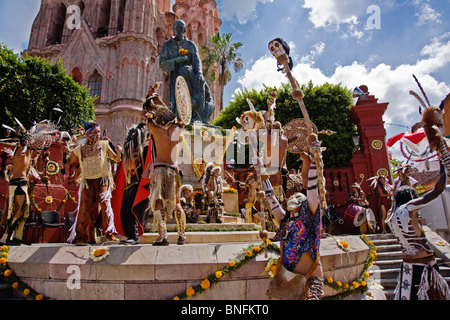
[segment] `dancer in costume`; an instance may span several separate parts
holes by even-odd
[[[257,211],[254,207],[255,204],[257,199],[257,182],[255,177],[251,172],[247,177],[245,181],[246,189],[247,187],[248,197],[247,202],[245,206],[245,222],[248,223],[253,223],[258,224],[259,222],[259,216]]]
[[[154,142],[153,146],[154,162],[145,171],[143,175],[148,175],[151,179],[149,203],[150,209],[154,217],[153,225],[159,235],[158,239],[152,244],[155,246],[165,246],[169,245],[166,222],[169,214],[174,214],[177,225],[177,229],[178,235],[177,244],[181,245],[185,243],[185,231],[186,217],[179,201],[180,196],[181,178],[180,171],[177,164],[176,150],[181,138],[184,126],[161,100],[162,104],[154,104],[155,98],[155,92],[152,96],[148,95],[143,107],[143,116],[146,120],[146,124],[150,131],[151,137]]]
[[[369,203],[367,200],[365,193],[362,189],[360,183],[356,182],[351,186],[353,192],[351,195],[350,200],[356,205],[360,207],[364,208],[366,218],[359,228],[361,234],[371,233],[371,234],[376,232],[376,220],[375,216],[372,211],[369,207]]]
[[[186,220],[191,223],[196,223],[199,216],[201,212],[201,210],[195,207],[194,204],[193,191],[193,187],[190,185],[184,185],[181,187],[180,194],[180,202],[186,216]]]
[[[206,222],[209,223],[211,220],[211,218],[214,218],[216,223],[221,223],[221,219],[222,217],[224,204],[223,201],[223,189],[222,180],[220,174],[222,169],[218,166],[214,166],[211,170],[210,176],[207,182],[206,188],[207,204],[208,206]]]
[[[403,166],[397,170],[398,174],[397,178],[394,182],[394,189],[393,193],[395,194],[396,190],[398,190],[401,186],[406,185],[412,186],[413,187],[417,186],[418,182],[417,180],[410,176],[411,172],[412,165],[408,164],[408,165]]]
[[[149,195],[148,188],[148,184],[146,187],[142,186],[142,175],[147,162],[149,161],[148,156],[151,158],[151,148],[149,153],[148,146],[149,142],[145,128],[145,123],[141,123],[129,129],[124,147],[123,171],[126,179],[125,183],[120,211],[120,218],[124,235],[128,238],[122,242],[129,244],[139,244],[139,235],[143,234],[144,229],[148,216]],[[144,193],[141,197],[139,191]],[[122,196],[117,193],[117,197]]]
[[[304,292],[304,299],[313,300],[318,300],[323,294],[323,272],[320,260],[319,245],[320,247],[322,213],[321,212],[317,182],[318,182],[318,175],[315,161],[313,156],[301,153],[303,161],[303,171],[307,176],[307,189],[306,196],[301,193],[297,193],[290,197],[287,202],[287,213],[281,206],[276,197],[273,189],[260,159],[257,159],[257,170],[261,177],[263,190],[264,190],[269,209],[274,217],[276,223],[281,226],[282,234],[282,244],[281,253],[283,266],[289,271],[300,274],[306,277],[307,288]]]
[[[102,220],[105,226],[105,236],[110,241],[118,241],[116,228],[114,222],[114,214],[111,205],[111,193],[114,188],[114,182],[109,161],[109,157],[118,164],[121,160],[121,156],[122,148],[120,144],[115,145],[117,153],[115,153],[107,140],[100,140],[100,134],[101,132],[99,124],[92,122],[88,124],[86,131],[86,141],[72,150],[67,164],[68,170],[65,171],[70,174],[70,166],[78,161],[80,166],[79,187],[79,201],[74,225],[70,229],[71,232],[67,242],[71,243],[80,244],[89,242],[88,229],[91,218],[91,212],[95,203],[100,203],[102,216]]]
[[[380,220],[383,234],[386,233],[386,225],[385,221],[387,216],[387,212],[392,208],[392,202],[391,198],[393,194],[393,190],[391,186],[388,182],[386,177],[382,175],[378,175],[368,180],[372,180],[371,186],[378,196],[378,206],[380,214]]]
[[[52,146],[60,139],[61,133],[56,130],[56,126],[48,120],[44,120],[33,126],[30,130],[26,130],[17,118],[13,119],[18,126],[17,130],[4,124],[2,126],[8,131],[6,139],[2,139],[3,144],[16,147],[14,152],[3,150],[13,158],[13,163],[9,185],[9,194],[6,209],[3,216],[7,219],[6,228],[2,241],[11,244],[28,244],[23,238],[23,233],[26,221],[30,212],[30,202],[28,192],[28,177],[30,174],[37,175],[36,171],[33,167],[33,160],[37,154],[37,150],[43,150]],[[9,137],[12,132],[16,137]]]
[[[440,175],[433,190],[419,197],[414,189],[410,186],[403,186],[398,189],[395,195],[395,206],[388,217],[387,222],[396,238],[398,239],[402,247],[402,252],[403,260],[401,270],[398,279],[398,283],[395,293],[395,300],[450,300],[450,290],[446,282],[439,273],[439,269],[436,263],[434,252],[431,250],[424,232],[422,226],[419,210],[435,199],[445,190],[446,184],[446,171],[441,157],[441,166]],[[447,147],[445,153],[448,154]]]
[[[9,245],[30,244],[23,239],[23,233],[26,221],[30,213],[30,201],[28,193],[28,178],[32,165],[33,159],[37,152],[27,148],[27,140],[23,139],[16,147],[12,155],[13,159],[12,169],[9,184],[9,192],[3,219],[1,220],[6,220],[6,228],[1,242]]]

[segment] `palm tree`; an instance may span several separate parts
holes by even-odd
[[[201,45],[201,52],[204,58],[202,62],[203,64],[203,73],[207,76],[210,72],[210,78],[211,82],[214,82],[218,75],[218,81],[220,88],[220,110],[223,110],[223,94],[225,85],[228,84],[231,79],[231,73],[229,69],[231,65],[237,73],[239,71],[243,68],[243,61],[240,57],[240,55],[237,51],[244,43],[239,42],[231,44],[232,33],[227,33],[222,35],[218,32],[211,37],[210,46]],[[217,70],[216,65],[219,69]]]

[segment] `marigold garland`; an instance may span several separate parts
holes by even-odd
[[[5,281],[11,283],[12,289],[16,290],[22,294],[26,299],[33,300],[51,300],[51,299],[43,295],[36,292],[36,291],[29,287],[15,275],[13,271],[8,267],[7,263],[7,259],[9,255],[10,247],[5,245],[0,248],[2,258],[0,258],[0,277]]]
[[[175,296],[171,300],[182,300],[202,293],[206,290],[210,288],[220,280],[224,275],[229,274],[237,270],[253,258],[262,252],[261,247],[267,244],[267,250],[280,255],[280,248],[269,241],[258,246],[253,245],[246,249],[235,259],[229,262],[228,266],[210,275],[197,286],[187,288],[185,292]],[[323,277],[324,284],[341,293],[334,296],[321,298],[324,300],[328,300],[339,299],[352,294],[367,291],[367,281],[370,276],[367,268],[371,267],[376,260],[376,247],[372,242],[368,240],[366,235],[364,234],[360,236],[362,240],[369,248],[369,254],[360,277],[355,279],[350,284],[336,281],[330,277]],[[265,270],[268,272],[269,276],[275,272],[276,264],[272,263],[269,267],[270,258]],[[348,247],[348,243],[339,243],[342,245]]]

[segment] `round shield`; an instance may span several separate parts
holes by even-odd
[[[177,108],[180,119],[185,125],[189,124],[191,122],[192,114],[192,110],[191,99],[189,89],[187,84],[185,80],[182,76],[178,76],[176,80],[175,91]]]
[[[286,124],[283,128],[284,134],[288,140],[288,146],[287,150],[292,153],[297,153],[302,152],[308,148],[307,140],[308,136],[308,132],[306,120],[302,118],[298,119],[295,119]],[[318,132],[317,128],[312,122],[313,132],[317,134]]]

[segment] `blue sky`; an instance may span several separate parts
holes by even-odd
[[[243,42],[244,46],[240,51],[245,64],[240,73],[233,73],[233,79],[225,89],[225,106],[236,91],[244,88],[260,90],[263,84],[274,86],[287,81],[284,75],[276,71],[276,62],[266,47],[273,38],[282,37],[291,45],[291,54],[295,64],[293,72],[299,82],[305,83],[312,79],[314,84],[339,83],[351,89],[364,83],[381,102],[390,102],[384,117],[386,124],[387,138],[407,130],[419,119],[418,104],[409,94],[409,90],[419,91],[411,74],[419,78],[432,104],[439,105],[450,91],[450,21],[444,17],[450,10],[450,0],[399,0],[395,1],[381,0],[217,0],[220,17],[223,21],[221,32],[232,32],[234,42]],[[19,53],[27,47],[31,25],[39,9],[40,0],[0,0],[0,19],[3,23],[0,29],[0,40]],[[366,10],[374,4],[380,11],[379,29],[367,29],[367,21],[374,12]]]

